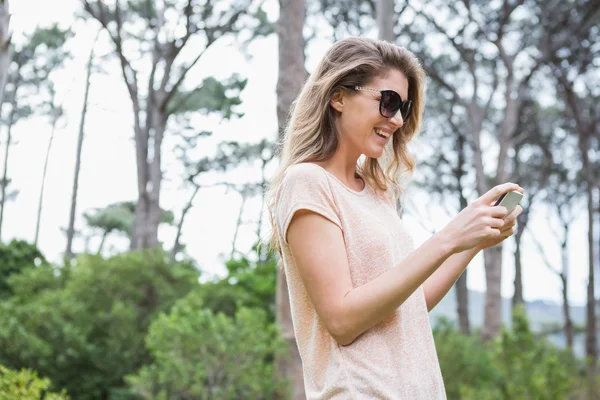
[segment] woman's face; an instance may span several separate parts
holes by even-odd
[[[351,154],[359,153],[371,158],[377,158],[382,155],[386,144],[404,123],[400,111],[393,118],[384,118],[379,111],[379,102],[381,95],[375,92],[350,90],[350,91],[331,101],[331,105],[340,113],[336,122],[340,138],[340,146]],[[404,101],[408,98],[408,81],[405,75],[398,70],[392,69],[383,77],[378,77],[363,86],[377,91],[384,90],[395,90]],[[387,134],[387,138],[382,137],[375,132]]]

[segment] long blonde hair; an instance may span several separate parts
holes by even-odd
[[[389,185],[395,188],[394,202],[404,189],[398,184],[401,173],[411,173],[415,165],[414,159],[407,150],[407,143],[420,131],[424,102],[424,87],[426,74],[417,58],[408,50],[385,41],[364,38],[350,37],[337,42],[328,50],[315,71],[306,81],[300,93],[290,108],[288,123],[283,138],[276,145],[280,158],[279,167],[268,183],[265,197],[270,216],[272,231],[269,246],[281,254],[281,246],[278,236],[278,229],[274,219],[275,196],[284,174],[288,166],[304,162],[317,162],[326,160],[333,156],[337,150],[339,141],[335,121],[337,111],[330,105],[330,99],[346,85],[364,86],[374,79],[383,76],[393,68],[402,72],[409,81],[408,97],[412,102],[411,115],[402,128],[395,132],[383,155],[379,158],[366,158],[362,165],[357,164],[356,174],[368,185],[376,191],[386,191]]]

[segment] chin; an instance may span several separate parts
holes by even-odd
[[[382,148],[380,149],[372,149],[363,153],[366,157],[371,158],[378,158],[382,156],[384,152],[384,149]]]

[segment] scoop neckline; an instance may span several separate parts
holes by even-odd
[[[359,195],[361,196],[366,194],[368,189],[368,186],[366,182],[361,178],[362,183],[363,182],[364,186],[362,190],[361,191],[357,191],[349,187],[344,183],[337,177],[332,173],[326,170],[326,169],[319,165],[315,163],[310,162],[306,162],[308,163],[316,166],[324,171],[325,171],[325,173],[336,181],[344,188],[350,192],[354,194]]]

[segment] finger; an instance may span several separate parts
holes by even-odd
[[[501,231],[502,235],[509,236],[513,235],[514,234],[516,230],[514,225],[510,226],[506,226],[501,229]]]
[[[517,191],[521,192],[524,190],[517,184],[508,182],[508,183],[501,184],[494,187],[480,197],[478,201],[483,204],[490,204],[503,194],[512,191]]]
[[[514,213],[515,211],[515,218],[518,217],[521,213],[522,215],[523,210],[522,206],[518,205],[517,205],[513,211]]]
[[[505,229],[505,222],[503,219],[499,218],[490,218],[488,221],[488,225],[493,228],[495,229],[502,230],[504,227]]]
[[[521,206],[517,205],[510,213],[504,217],[504,220],[511,223],[513,225],[515,225],[517,221],[518,216],[522,213],[523,210]]]
[[[507,208],[503,206],[495,206],[490,208],[490,215],[495,218],[503,218],[507,216],[508,212]]]

